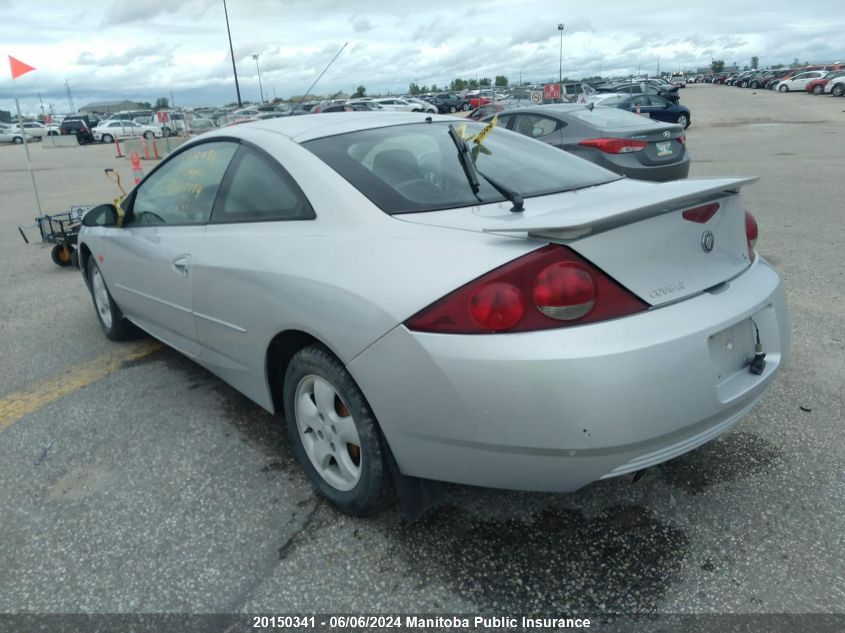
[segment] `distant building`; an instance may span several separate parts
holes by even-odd
[[[102,113],[107,114],[116,113],[125,110],[137,110],[141,107],[138,103],[127,100],[120,101],[98,102],[88,104],[80,108],[79,112],[83,114],[96,113]]]

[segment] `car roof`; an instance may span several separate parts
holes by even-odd
[[[318,114],[305,116],[268,119],[244,124],[240,127],[260,128],[265,131],[281,134],[299,143],[315,139],[369,129],[426,122],[427,119],[465,121],[465,119],[458,117],[420,113],[394,112],[390,111],[362,112],[349,112],[342,117],[324,117]]]

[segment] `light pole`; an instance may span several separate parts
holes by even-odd
[[[256,62],[256,66],[260,91],[261,103],[264,104],[263,88],[261,83],[259,63],[258,64],[259,54],[253,54],[252,57]]]
[[[226,0],[223,0],[225,18],[229,43],[236,89],[238,106],[242,108],[242,102],[239,87],[236,66],[233,49],[227,9]]]
[[[559,68],[559,84],[562,83],[562,49],[563,39],[564,23],[559,23],[557,27],[560,32],[560,45]]]

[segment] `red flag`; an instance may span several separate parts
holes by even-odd
[[[8,57],[11,70],[11,74],[13,80],[24,74],[37,69],[9,55]]]

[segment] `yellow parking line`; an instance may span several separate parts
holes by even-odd
[[[161,349],[161,344],[156,341],[145,341],[137,343],[122,345],[114,352],[68,368],[61,374],[25,389],[12,393],[0,398],[0,430],[8,428],[26,416],[74,392],[83,387],[99,380],[118,370],[125,362],[139,359]]]

